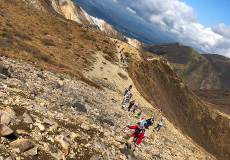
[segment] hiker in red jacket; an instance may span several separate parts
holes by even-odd
[[[128,128],[131,129],[135,129],[135,131],[131,136],[128,141],[127,147],[130,149],[131,149],[133,145],[133,149],[134,148],[140,144],[144,136],[144,134],[145,132],[143,123],[140,123],[140,121],[137,125],[133,126],[128,125]]]

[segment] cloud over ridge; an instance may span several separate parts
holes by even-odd
[[[131,9],[136,12],[137,15],[156,26],[167,33],[177,41],[184,44],[184,45],[188,45],[193,47],[202,53],[211,53],[220,54],[225,56],[230,57],[230,26],[224,25],[226,24],[220,23],[216,24],[209,28],[205,28],[202,24],[198,23],[196,20],[195,14],[192,7],[189,6],[185,3],[178,0],[127,0],[125,1],[121,0],[117,0],[118,2],[126,7]]]

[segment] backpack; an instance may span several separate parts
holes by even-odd
[[[137,138],[138,134],[142,133],[143,129],[139,129],[137,126],[135,130],[136,130],[134,137],[134,139]]]

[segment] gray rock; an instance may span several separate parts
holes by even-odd
[[[25,153],[29,155],[34,156],[38,154],[38,146],[36,146],[32,148],[25,152]]]
[[[98,155],[94,155],[89,159],[92,160],[99,160],[100,159],[100,155],[96,154]]]
[[[13,70],[11,66],[9,67],[5,67],[1,65],[0,66],[0,73],[8,77],[11,77]]]
[[[8,157],[4,160],[16,160],[16,158],[11,156],[9,157]]]
[[[70,147],[69,142],[68,144],[65,140],[64,142],[64,136],[60,135],[56,137],[55,136],[55,141],[59,143],[61,145],[63,152],[67,155],[68,154],[70,150]]]
[[[1,116],[1,123],[7,125],[11,122],[11,116],[9,114],[5,114]]]
[[[55,81],[52,83],[52,88],[54,89],[58,89],[62,87],[59,82]]]
[[[77,102],[73,104],[72,107],[77,109],[79,111],[85,113],[87,113],[87,108],[83,105]]]
[[[1,124],[0,122],[0,134],[1,138],[3,136],[8,136],[12,134],[13,132],[13,130],[9,128],[9,127],[4,124]]]
[[[28,113],[27,111],[21,116],[24,117],[24,122],[29,124],[33,123],[33,121],[31,117]]]
[[[16,140],[10,143],[10,147],[15,148],[20,148],[18,149],[22,152],[24,152],[34,147],[34,142],[28,139],[20,139]]]
[[[7,79],[7,76],[3,74],[0,74],[0,79]]]

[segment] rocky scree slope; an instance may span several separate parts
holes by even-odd
[[[31,159],[91,159],[183,159],[210,159],[208,155],[203,152],[199,149],[189,140],[176,130],[170,122],[166,121],[165,127],[158,133],[154,133],[151,129],[147,131],[146,136],[141,144],[134,153],[125,149],[125,143],[132,131],[124,128],[128,122],[134,124],[138,121],[134,116],[126,111],[120,109],[120,103],[122,95],[110,89],[105,88],[101,89],[97,89],[67,74],[55,73],[43,70],[27,63],[1,56],[0,60],[1,64],[0,67],[1,74],[0,89],[1,141],[0,155],[4,158]],[[144,112],[146,117],[154,116],[157,117],[158,113],[153,107],[141,107],[149,112]]]

